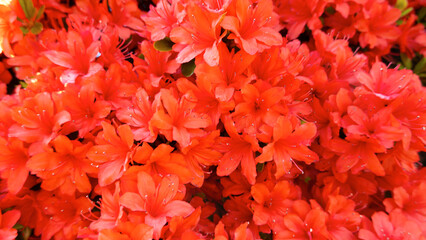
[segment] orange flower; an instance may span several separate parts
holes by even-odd
[[[42,151],[43,147],[49,143],[52,139],[56,137],[61,129],[63,124],[71,120],[70,115],[67,111],[61,109],[61,105],[53,100],[50,94],[46,92],[40,93],[32,97],[25,99],[22,105],[15,107],[12,111],[12,119],[17,123],[9,128],[9,137],[15,137],[27,143],[32,143],[29,149],[29,154],[30,156]]]
[[[119,200],[120,196],[120,186],[117,182],[115,185],[114,193],[105,188],[102,189],[102,195],[100,209],[100,218],[90,224],[91,229],[100,231],[102,233],[102,229],[111,229],[119,225],[121,222],[120,220],[124,218],[123,206],[120,206]]]
[[[295,213],[290,213],[284,217],[284,225],[279,227],[282,228],[277,232],[274,239],[282,240],[295,238],[296,239],[316,239],[321,240],[330,239],[329,232],[327,231],[326,224],[328,217],[327,213],[322,210],[314,200],[311,201],[312,208],[306,201],[300,200],[294,202],[293,208]]]
[[[43,53],[52,63],[64,67],[65,69],[60,78],[61,82],[64,84],[70,83],[74,83],[77,77],[81,75],[88,77],[93,75],[102,69],[102,66],[94,61],[99,51],[100,42],[96,41],[92,41],[88,45],[83,39],[79,32],[73,31],[69,31],[67,36],[68,38],[67,45],[68,51],[64,51],[50,50]]]
[[[249,135],[244,133],[241,135],[236,131],[235,125],[230,116],[226,116],[223,120],[226,130],[230,137],[220,137],[219,143],[218,150],[223,153],[224,153],[223,157],[219,160],[217,171],[217,176],[226,176],[231,174],[241,163],[242,173],[247,179],[250,184],[254,184],[256,180],[256,162],[254,158],[254,153],[260,149],[257,139],[253,135]]]
[[[270,182],[262,183],[256,183],[251,189],[251,193],[255,202],[252,203],[253,212],[253,220],[257,225],[261,225],[268,224],[269,226],[273,226],[279,218],[287,214],[288,214],[289,208],[291,208],[293,204],[293,200],[300,198],[300,190],[296,187],[291,184],[287,181],[279,181],[273,186]]]
[[[118,119],[132,127],[132,131],[134,135],[134,140],[139,141],[154,142],[157,137],[158,130],[151,125],[150,122],[160,102],[157,96],[151,104],[149,96],[143,88],[139,88],[136,94],[133,98],[133,108],[120,108],[116,113]]]
[[[230,99],[224,99],[219,97],[216,93],[222,94],[218,86],[215,89],[215,85],[206,78],[196,78],[196,85],[191,82],[185,78],[181,78],[177,80],[176,85],[180,92],[193,94],[198,101],[194,107],[194,111],[199,112],[204,112],[209,116],[212,121],[209,127],[217,126],[221,114],[226,113],[230,111],[234,108],[234,102]]]
[[[366,90],[371,92],[381,99],[388,100],[392,100],[403,94],[407,92],[411,89],[420,89],[420,82],[416,78],[411,71],[403,69],[403,70],[388,69],[384,63],[380,62],[375,62],[371,68],[370,73],[367,73],[360,70],[357,74],[357,79],[363,86]]]
[[[246,84],[252,80],[246,74],[248,66],[251,64],[255,57],[254,55],[250,55],[243,51],[235,52],[234,48],[233,50],[229,51],[225,45],[221,44],[218,47],[220,57],[218,66],[214,66],[212,67],[205,63],[196,63],[197,65],[195,72],[197,76],[197,86],[199,82],[204,84],[211,83],[215,95],[218,100],[222,102],[226,102],[231,101],[235,90],[239,90]]]
[[[115,128],[107,122],[102,122],[103,132],[97,136],[97,144],[91,148],[87,154],[87,157],[92,161],[96,163],[99,168],[98,178],[100,186],[107,186],[120,178],[126,170],[131,160],[132,160],[135,148],[133,144],[134,138],[129,126],[127,125],[121,125],[117,127],[118,136],[115,129]]]
[[[176,43],[173,47],[174,50],[179,52],[176,61],[179,63],[184,63],[189,61],[204,52],[203,56],[204,60],[208,65],[213,66],[217,65],[219,61],[218,45],[220,44],[221,40],[224,35],[220,35],[220,23],[222,20],[224,15],[219,14],[206,11],[194,2],[189,2],[186,9],[187,15],[187,20],[182,23],[179,27],[173,28],[170,34],[171,40]]]
[[[200,134],[201,129],[210,126],[210,119],[206,114],[202,114],[192,111],[196,104],[195,98],[190,93],[186,94],[179,99],[176,98],[171,90],[166,89],[162,89],[160,93],[161,95],[162,107],[158,109],[151,119],[151,124],[160,130],[160,132],[164,134],[169,141],[177,141],[183,148],[188,146],[191,141],[191,136],[197,133]]]
[[[96,173],[96,169],[86,158],[86,153],[93,144],[82,144],[78,141],[70,141],[67,137],[60,135],[51,142],[52,148],[47,149],[46,151],[35,155],[28,160],[27,165],[28,169],[33,173],[43,179],[42,188],[51,191],[60,188],[60,190],[63,194],[70,195],[74,194],[76,189],[82,193],[89,193],[92,187],[89,180],[87,173]]]
[[[241,131],[244,128],[246,132],[249,127],[259,128],[263,124],[267,124],[271,126],[275,124],[280,115],[286,113],[287,109],[281,106],[280,101],[284,99],[285,93],[284,88],[278,87],[271,87],[266,81],[257,81],[256,83],[245,85],[241,90],[240,94],[235,95],[236,102],[237,102],[234,113],[232,113],[233,119],[235,120],[237,129]]]
[[[4,213],[0,213],[0,238],[4,240],[15,240],[18,235],[17,230],[13,228],[14,226],[21,216],[20,211],[16,210],[11,210]]]
[[[141,53],[143,54],[146,65],[135,65],[135,69],[143,69],[143,71],[153,87],[158,87],[161,79],[165,73],[171,73],[169,74],[175,73],[179,66],[180,66],[172,56],[172,52],[162,52],[158,51],[154,48],[153,44],[146,41],[141,42]]]
[[[276,170],[275,177],[279,178],[290,171],[293,163],[296,164],[293,159],[303,161],[308,164],[318,160],[317,154],[308,148],[307,145],[316,134],[316,128],[314,123],[305,123],[299,126],[295,125],[287,118],[282,116],[278,118],[277,123],[273,131],[273,142],[268,144],[267,146],[263,148],[263,153],[255,161],[262,163],[274,160],[276,165]]]
[[[223,28],[231,31],[232,33],[228,38],[233,39],[246,52],[251,55],[265,50],[272,46],[281,45],[282,43],[282,37],[278,31],[272,27],[275,20],[275,16],[273,12],[273,5],[271,0],[262,0],[254,4],[249,0],[235,0],[236,16],[226,16],[221,24]],[[272,19],[274,16],[274,22]]]
[[[171,30],[175,28],[178,24],[182,22],[186,14],[183,3],[178,0],[170,0],[172,1],[164,0],[160,0],[155,7],[151,6],[149,12],[144,16],[142,16],[142,20],[145,22],[148,32],[150,32],[151,40],[154,41],[158,41],[163,39],[169,35]]]
[[[389,213],[393,211],[401,213],[408,219],[417,222],[421,223],[426,221],[426,198],[424,194],[426,190],[426,182],[421,182],[420,184],[406,187],[398,187],[393,190],[393,198],[384,199],[383,203]]]
[[[384,176],[385,172],[383,167],[380,162],[376,154],[377,153],[382,153],[386,151],[386,148],[378,143],[375,139],[368,139],[364,137],[347,137],[346,140],[350,142],[347,142],[341,139],[332,139],[332,148],[337,152],[342,154],[339,157],[336,162],[336,170],[341,173],[345,172],[351,169],[353,173],[357,173],[365,168],[367,168],[374,173],[379,176]]]
[[[153,228],[146,224],[142,223],[135,223],[128,221],[126,222],[120,222],[116,228],[112,229],[102,229],[99,233],[98,240],[122,240],[126,239],[133,240],[153,240]]]
[[[327,223],[327,228],[333,240],[342,239],[356,239],[354,234],[358,229],[361,222],[361,215],[355,211],[355,202],[341,195],[330,195],[327,204],[326,211],[330,214]]]
[[[154,176],[158,175],[161,176],[173,174],[179,177],[181,183],[185,184],[195,179],[184,158],[184,156],[178,153],[172,153],[174,150],[174,148],[168,145],[164,144],[160,144],[154,150],[148,143],[144,143],[140,148],[138,148],[134,156],[134,161],[135,161],[144,165],[140,167],[142,170]]]
[[[137,185],[138,193],[131,192],[127,192],[122,195],[119,202],[125,207],[133,211],[142,211],[148,213],[145,217],[145,224],[152,226],[154,229],[154,238],[159,240],[161,230],[167,222],[167,217],[181,216],[186,217],[192,213],[194,209],[189,203],[176,199],[175,198],[178,189],[179,181],[177,176],[165,176],[157,186],[151,176],[143,171],[140,171],[137,176]]]
[[[303,32],[306,24],[311,30],[321,29],[322,25],[320,18],[324,11],[327,1],[323,0],[307,0],[303,1],[293,0],[280,0],[280,6],[281,6],[279,10],[281,19],[287,23],[288,33],[288,38],[292,40],[296,38]]]
[[[356,19],[355,26],[356,29],[361,32],[359,39],[361,47],[369,46],[371,48],[377,47],[381,49],[388,48],[389,42],[397,40],[400,34],[401,34],[400,29],[398,29],[395,23],[400,17],[401,13],[399,9],[392,7],[386,2],[373,2],[370,4],[366,4],[365,8],[358,15]]]
[[[96,94],[91,87],[85,85],[79,90],[71,86],[67,87],[62,96],[62,100],[65,106],[65,109],[70,113],[72,121],[66,124],[73,129],[79,131],[79,137],[82,138],[89,132],[95,128],[95,127],[100,125],[101,120],[108,116],[109,112],[110,114],[111,107],[109,103],[100,99]]]
[[[28,159],[28,150],[25,146],[23,142],[17,139],[11,139],[7,142],[4,138],[0,138],[0,170],[2,178],[7,178],[7,188],[9,192],[13,194],[17,194],[22,188],[27,179],[29,171],[26,167],[26,163]]]
[[[219,131],[212,131],[209,135],[202,137],[198,138],[194,138],[189,146],[181,149],[184,158],[187,163],[188,167],[192,173],[192,184],[200,188],[203,184],[205,172],[208,168],[210,166],[217,164],[222,155],[222,154],[215,150],[213,147],[219,136]]]

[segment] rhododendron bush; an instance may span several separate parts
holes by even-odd
[[[99,239],[103,240],[140,239],[186,240],[207,239],[223,240],[286,239],[426,239],[426,169],[419,154],[426,150],[426,88],[421,85],[426,78],[426,2],[422,0],[164,0],[151,1],[117,0],[0,0],[0,239]]]

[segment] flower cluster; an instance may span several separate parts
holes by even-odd
[[[44,0],[0,0],[0,210],[0,239],[7,239],[87,239],[241,240],[268,239],[426,239],[426,170],[419,159],[419,152],[426,151],[426,90],[420,81],[426,77],[426,3],[421,0],[175,0],[140,1],[132,0],[84,0],[66,1]]]

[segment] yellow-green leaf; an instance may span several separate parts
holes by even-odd
[[[35,21],[38,21],[42,16],[44,12],[45,8],[45,7],[43,4],[38,11],[36,16]]]
[[[36,35],[40,33],[43,29],[43,25],[39,22],[36,22],[30,30],[31,32],[32,33]]]
[[[184,76],[189,77],[193,74],[196,66],[195,64],[195,60],[194,59],[186,63],[183,63],[181,66],[181,71]]]
[[[406,0],[397,0],[395,6],[397,8],[400,10],[401,10],[405,9],[408,5],[408,1]]]
[[[25,15],[28,20],[32,19],[36,12],[36,8],[35,10],[32,0],[19,0],[19,3],[21,7],[24,12]]]
[[[158,41],[154,42],[154,48],[159,51],[162,52],[164,52],[171,51],[174,44],[170,39],[170,38],[167,37],[163,39]]]

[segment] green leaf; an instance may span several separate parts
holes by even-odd
[[[257,163],[256,166],[256,171],[259,173],[263,171],[265,163]]]
[[[24,24],[24,20],[18,17],[17,16],[17,20],[23,24]]]
[[[268,233],[259,232],[259,236],[260,236],[262,240],[272,240],[273,238],[272,234]]]
[[[424,56],[416,65],[414,68],[413,72],[417,74],[421,73],[425,71],[426,71],[426,59]]]
[[[336,11],[333,7],[329,6],[331,7],[327,7],[325,10],[326,12],[332,15],[333,13],[334,15]]]
[[[404,17],[405,16],[410,13],[413,9],[411,6],[410,8],[408,8],[403,11],[402,12],[400,18]]]
[[[40,33],[43,29],[43,25],[39,22],[36,22],[30,30],[31,32],[32,33],[36,35]]]
[[[401,53],[400,57],[401,57],[402,62],[404,66],[404,68],[408,69],[412,69],[412,62],[410,58],[407,57],[409,56],[405,55],[407,54]]]
[[[198,192],[194,195],[197,196],[201,197],[204,201],[206,198],[206,194],[202,192]]]
[[[41,18],[43,14],[45,9],[45,5],[42,5],[38,11],[36,16],[35,21],[37,21]]]
[[[305,183],[310,183],[308,182],[312,180],[311,179],[308,175],[308,177],[305,177],[304,180]]]
[[[138,58],[145,60],[145,58],[143,54],[142,53],[138,55]]]
[[[395,6],[397,9],[401,10],[405,9],[408,5],[408,1],[406,0],[397,0]]]
[[[171,51],[174,44],[170,39],[170,38],[167,37],[163,39],[158,41],[154,42],[154,48],[159,51],[162,52],[164,52]]]
[[[18,223],[14,225],[13,228],[19,230],[24,228],[24,226]]]
[[[35,10],[32,0],[19,0],[20,5],[22,9],[23,10],[25,15],[28,20],[32,19],[36,12],[36,8]]]
[[[30,237],[32,233],[32,229],[28,227],[25,227],[23,231],[21,232],[22,236],[22,237],[24,240],[28,240]]]
[[[186,63],[183,63],[181,66],[181,70],[182,74],[186,77],[190,77],[194,72],[196,66],[195,63],[195,59],[192,60]]]
[[[422,7],[419,11],[417,15],[418,19],[417,18],[418,22],[422,22],[421,21],[426,15],[426,7]]]
[[[21,81],[19,82],[22,87],[22,88],[26,88],[28,85],[25,81]]]
[[[30,30],[26,27],[22,26],[20,28],[24,35],[28,33],[29,31]]]

